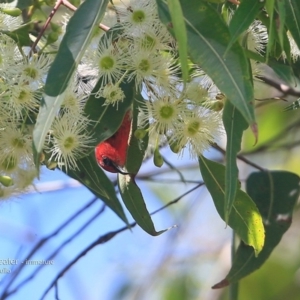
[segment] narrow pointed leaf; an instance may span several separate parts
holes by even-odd
[[[190,57],[192,61],[200,66],[212,79],[217,86],[240,111],[249,124],[253,124],[255,121],[253,103],[254,98],[253,93],[253,87],[248,62],[242,49],[238,43],[234,43],[224,58],[224,55],[231,38],[229,30],[217,12],[205,1],[181,0],[180,2],[182,7],[186,25],[188,42],[187,44]],[[160,19],[167,27],[171,27],[171,19],[168,8],[162,1],[158,1],[158,7]]]
[[[90,144],[95,146],[102,141],[112,136],[117,130],[121,124],[126,111],[130,109],[132,102],[135,97],[135,91],[136,89],[134,81],[127,83],[121,83],[120,86],[125,96],[125,98],[116,105],[106,105],[105,103],[106,99],[103,97],[96,97],[96,95],[99,91],[103,84],[103,78],[100,78],[93,89],[85,105],[84,110],[85,114],[91,122],[88,126],[87,131],[90,136],[95,140]],[[113,27],[101,37],[99,44],[101,44],[103,40],[112,40],[112,42],[119,38],[123,31],[118,24]]]
[[[139,188],[136,184],[133,176],[127,175],[118,174],[118,183],[121,196],[125,205],[133,218],[141,228],[149,234],[153,236],[157,236],[166,231],[167,230],[156,231],[152,220],[145,203],[141,192]]]
[[[66,32],[60,46],[59,50],[53,63],[49,71],[45,86],[45,90],[41,104],[37,120],[33,133],[33,146],[35,154],[35,162],[38,169],[39,164],[39,157],[44,145],[44,140],[49,129],[64,99],[64,92],[75,69],[84,53],[85,50],[93,34],[95,25],[96,27],[103,16],[107,6],[108,0],[86,0],[78,9],[74,14],[67,25]]]
[[[299,49],[300,49],[300,4],[298,0],[287,0],[286,2],[285,0],[286,6],[285,5],[286,11],[286,25],[293,37]]]
[[[131,106],[135,93],[135,86],[133,81],[129,83],[125,83],[119,84],[125,95],[125,97],[122,102],[118,103],[118,106],[104,105],[106,99],[102,97],[98,98],[95,97],[95,94],[99,89],[102,84],[102,80],[100,79],[93,90],[85,106],[84,111],[87,116],[91,121],[87,128],[87,133],[95,140],[90,144],[95,146],[102,141],[112,136],[117,130],[120,126],[122,122],[124,116],[126,112]]]
[[[285,81],[285,83],[286,83],[292,86],[296,86],[297,84],[297,80],[294,74],[294,72],[291,66],[284,64],[278,62],[274,60],[270,60],[268,63],[268,64],[281,79]]]
[[[0,30],[0,32],[1,32],[7,35],[13,39],[19,46],[20,47],[27,46],[31,46],[32,44],[32,42],[29,36],[29,32],[32,28],[33,24],[33,22],[29,22],[27,23],[22,25],[16,29],[12,31],[4,31]]]
[[[231,213],[228,220],[228,225],[238,234],[245,244],[250,245],[256,256],[259,254],[263,247],[264,243],[264,229],[261,215],[252,199],[247,194],[238,188],[237,190]],[[221,218],[225,221],[224,210],[225,186],[225,167],[218,163],[209,160],[200,155],[199,160],[200,169],[204,182],[212,197],[217,210]]]
[[[138,126],[138,118],[139,108],[141,104],[144,100],[140,94],[136,95],[133,103],[132,116],[131,132],[130,136],[129,141],[125,166],[127,171],[131,174],[137,174],[142,164],[148,144],[149,135],[147,133],[144,138],[140,139],[136,138],[135,134],[134,134]]]
[[[231,34],[231,39],[227,47],[226,52],[230,49],[232,45],[236,42],[240,35],[246,31],[255,19],[257,15],[264,5],[264,2],[263,2],[259,0],[243,0],[234,13],[231,20],[229,25],[229,29]]]
[[[24,9],[32,5],[33,4],[33,0],[17,0],[19,1],[11,0],[0,0],[0,3],[4,3],[5,4],[15,2],[15,7],[16,7],[22,10],[23,9]]]
[[[266,54],[267,58],[267,62],[268,61],[269,55],[275,42],[275,28],[273,23],[273,19],[275,6],[275,0],[266,0],[266,2],[265,7],[269,17],[268,37],[268,42]]]
[[[284,38],[285,30],[286,12],[286,1],[280,0],[276,0],[276,4],[278,15],[276,22],[276,26],[277,30],[278,38],[282,49],[284,49]]]
[[[227,137],[226,154],[226,162],[225,185],[225,190],[224,211],[225,221],[227,224],[229,217],[230,213],[234,202],[237,189],[238,181],[238,170],[236,158],[238,152],[240,151],[243,131],[247,129],[248,125],[241,113],[228,101],[227,101],[224,108],[223,115],[223,121],[226,132]]]
[[[18,0],[17,3],[16,7],[21,8],[19,9],[24,9],[32,5],[33,4],[33,0]],[[6,1],[7,0],[3,1],[6,2]]]
[[[92,193],[100,199],[118,215],[127,225],[129,224],[126,217],[121,204],[119,200],[116,195],[115,189],[111,182],[102,170],[98,165],[96,161],[93,152],[89,155],[77,161],[78,170],[67,170],[63,169],[63,172],[69,176],[77,180],[87,187]]]
[[[266,235],[265,244],[263,250],[259,253],[258,257],[255,257],[253,249],[241,242],[237,250],[231,269],[225,279],[218,283],[212,288],[221,288],[233,283],[250,274],[262,266],[281,239],[290,226],[292,221],[292,212],[300,193],[299,185],[300,179],[298,175],[284,171],[274,171],[270,172],[256,172],[251,174],[247,180],[247,191],[259,209],[265,222],[265,229]]]
[[[172,20],[172,25],[174,29],[174,33],[177,41],[179,52],[180,60],[182,75],[184,82],[187,82],[188,78],[188,66],[187,43],[187,37],[185,24],[182,11],[181,5],[179,1],[180,0],[167,0],[167,2],[170,12]]]

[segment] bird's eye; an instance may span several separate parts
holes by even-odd
[[[107,157],[103,157],[102,161],[105,166],[114,166],[113,162]]]
[[[103,167],[109,167],[109,169],[105,169],[111,171],[109,172],[114,172],[119,173],[124,175],[128,175],[130,173],[125,172],[116,165],[114,161],[105,156],[103,156],[102,159]]]

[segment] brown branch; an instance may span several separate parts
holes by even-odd
[[[69,9],[74,12],[77,10],[77,7],[75,6],[67,0],[62,0],[62,4]]]
[[[72,4],[67,0],[57,0],[57,1],[51,12],[48,17],[43,27],[40,31],[38,35],[31,48],[29,55],[30,55],[37,50],[35,49],[38,43],[42,37],[50,23],[53,17],[57,11],[60,6],[63,5],[74,12],[77,10],[77,7]],[[103,31],[107,31],[110,29],[109,27],[105,25],[100,23],[99,26]]]
[[[287,96],[289,95],[293,96],[300,97],[300,91],[293,88],[281,82],[279,82],[270,78],[262,76],[258,75],[260,76],[256,76],[256,77],[268,85],[275,88],[283,94],[283,96]]]
[[[51,12],[48,17],[43,27],[39,33],[31,48],[29,55],[30,55],[37,50],[35,49],[38,43],[46,30],[52,19],[55,14],[60,6],[61,5],[63,4],[63,0],[57,0],[57,1]]]
[[[65,228],[67,226],[83,212],[89,207],[95,203],[98,199],[99,198],[95,197],[90,202],[85,205],[68,219],[61,225],[58,228],[48,235],[41,239],[31,251],[26,258],[28,260],[46,243],[49,239],[59,234],[61,230]],[[24,268],[25,264],[20,264],[18,268],[14,271],[10,280],[5,287],[1,295],[0,294],[0,299],[6,299],[6,296],[11,293],[7,291],[9,290],[9,289],[22,270]]]
[[[48,256],[45,260],[48,261],[52,260],[64,247],[66,245],[72,241],[75,238],[86,228],[96,219],[104,212],[106,206],[104,203],[98,212],[93,216],[81,227],[72,235],[63,242],[57,249],[53,251],[53,253]],[[21,282],[12,290],[5,295],[9,296],[15,293],[23,286],[28,282],[34,278],[46,265],[41,264],[32,273]]]
[[[98,245],[106,243],[118,234],[122,232],[132,228],[136,226],[137,224],[138,223],[134,222],[130,224],[130,227],[126,226],[123,227],[117,230],[109,232],[101,236],[88,246],[63,268],[55,277],[43,294],[41,298],[41,300],[43,300],[46,296],[50,290],[56,286],[59,279],[80,259],[84,256],[91,250]],[[169,206],[174,204],[181,200],[182,198],[203,185],[204,185],[204,182],[202,182],[197,185],[191,189],[181,195],[160,208],[151,213],[151,215],[153,215],[168,207]]]
[[[242,155],[239,155],[238,153],[237,157],[238,159],[255,168],[263,172],[267,171],[265,170],[267,169],[265,169],[249,160]],[[214,148],[220,152],[225,155],[226,153],[226,151],[215,143],[215,144],[212,145],[213,147]]]
[[[77,10],[77,7],[72,4],[67,0],[62,0],[62,4],[66,7],[74,12]],[[107,31],[111,28],[101,23],[99,25],[99,28],[103,30],[103,31]]]
[[[276,135],[263,144],[257,147],[255,150],[251,151],[243,152],[242,155],[247,155],[260,152],[265,150],[269,148],[274,144],[281,139],[286,137],[287,133],[288,133],[293,129],[300,125],[300,120],[297,119],[296,121],[287,126],[281,131]]]

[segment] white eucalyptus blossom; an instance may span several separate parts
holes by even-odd
[[[169,144],[172,150],[180,155],[187,149],[193,158],[201,154],[221,135],[221,113],[215,109],[216,97],[219,91],[211,80],[199,67],[195,67],[188,83],[184,86],[180,75],[181,69],[178,59],[178,49],[174,39],[159,19],[155,0],[132,0],[122,7],[114,6],[114,11],[107,11],[103,20],[104,24],[113,28],[107,33],[96,27],[91,42],[82,57],[64,93],[61,107],[54,112],[55,118],[47,135],[41,159],[48,167],[53,165],[66,171],[78,169],[78,160],[88,154],[91,149],[92,135],[88,130],[91,121],[85,108],[86,101],[99,99],[106,110],[107,106],[112,106],[117,110],[125,99],[125,94],[121,87],[124,83],[135,84],[135,92],[140,93],[148,99],[139,104],[140,109],[137,133],[140,137],[149,134],[149,145],[146,153],[155,152],[155,165],[160,166],[163,162],[158,149],[163,144]],[[49,51],[50,47],[42,48],[39,44],[37,53],[19,45],[7,35],[0,33],[0,199],[26,190],[38,173],[33,162],[32,135],[29,124],[34,124],[43,99],[43,93],[49,70],[55,56]],[[0,13],[0,28],[3,32],[19,26],[19,18],[12,18]],[[66,32],[69,16],[64,16],[60,32]],[[55,45],[60,45],[61,34]]]
[[[210,147],[213,142],[222,134],[221,120],[221,114],[217,112],[212,111],[203,107],[192,109],[189,114],[186,114],[180,127],[177,128],[176,135],[171,136],[171,144],[173,140],[177,143],[181,153],[183,153],[184,149],[188,148],[189,153],[192,158],[197,157]]]
[[[66,170],[70,169],[74,169],[78,168],[77,164],[77,160],[86,155],[87,150],[90,149],[90,145],[91,139],[86,130],[89,121],[81,115],[76,115],[72,113],[66,113],[56,118],[52,126],[51,133],[52,138],[48,143],[47,147],[47,151],[51,154],[50,159],[58,163],[58,165],[61,169],[63,166]]]
[[[290,43],[290,49],[291,49],[290,51],[292,60],[295,62],[299,59],[300,55],[300,51],[294,39],[289,31],[288,31],[287,35]]]
[[[135,34],[145,30],[150,27],[154,24],[159,21],[158,18],[156,5],[155,1],[147,0],[142,1],[138,0],[131,0],[127,7],[118,9],[118,14],[119,12],[121,22],[124,24],[124,30],[129,34]]]

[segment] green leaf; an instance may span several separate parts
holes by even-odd
[[[253,102],[254,98],[251,74],[247,60],[240,45],[235,42],[224,58],[224,55],[231,38],[228,28],[219,15],[208,3],[200,1],[185,0],[181,0],[181,4],[186,24],[188,41],[188,50],[192,61],[197,64],[210,76],[217,86],[240,111],[249,124],[253,124],[255,122]],[[158,1],[158,6],[160,19],[169,27],[171,20],[168,8],[162,1]]]
[[[236,160],[237,154],[240,151],[243,131],[247,129],[248,125],[241,113],[228,101],[226,101],[223,113],[223,121],[227,137],[226,154],[226,161],[225,184],[225,189],[224,212],[225,221],[227,224],[236,195],[238,180],[238,169]]]
[[[281,52],[280,55],[281,56],[283,50],[286,56],[286,59],[287,63],[291,65],[292,64],[291,57],[291,47],[290,42],[288,36],[288,34],[286,30],[285,30],[282,32],[283,38],[283,47]],[[286,27],[284,28],[286,29]]]
[[[293,37],[299,49],[300,49],[300,4],[298,0],[289,0],[285,1],[286,5],[285,4],[286,12],[286,25]]]
[[[250,59],[254,60],[258,62],[265,63],[265,58],[259,54],[253,51],[246,49],[244,49],[244,52],[246,56]]]
[[[13,39],[20,47],[27,46],[31,46],[32,42],[29,37],[29,32],[32,28],[33,23],[31,22],[20,26],[20,27],[12,31],[0,31],[3,33],[7,35]]]
[[[103,16],[107,6],[108,0],[86,0],[78,9],[74,14],[67,25],[66,32],[62,41],[58,52],[48,74],[45,87],[45,93],[44,93],[36,123],[33,133],[33,146],[36,166],[39,167],[39,157],[44,145],[44,140],[49,129],[64,99],[64,92],[88,44],[92,37],[94,31],[94,27],[97,26]]]
[[[291,105],[289,105],[286,107],[285,107],[284,111],[287,111],[296,110],[300,108],[300,98],[298,98],[298,99],[294,101]]]
[[[125,84],[125,83],[119,84],[125,95],[124,100],[118,104],[118,106],[107,105],[103,105],[106,99],[102,97],[98,98],[95,97],[95,93],[98,91],[102,84],[102,79],[100,79],[93,90],[85,106],[84,111],[85,113],[91,121],[87,128],[87,132],[94,140],[90,145],[95,146],[100,142],[112,136],[117,130],[120,126],[122,122],[124,116],[126,112],[131,106],[135,93],[134,91],[135,89],[134,81]]]
[[[265,7],[268,14],[269,19],[268,36],[268,42],[266,54],[267,59],[266,59],[268,62],[269,54],[270,54],[275,41],[275,30],[273,22],[274,13],[275,5],[275,0],[266,0],[266,2]]]
[[[278,76],[288,84],[294,86],[296,86],[296,79],[293,70],[291,66],[280,63],[274,60],[269,60],[268,64],[274,71]]]
[[[246,193],[239,189],[237,190],[231,213],[228,220],[228,225],[238,234],[245,244],[250,245],[256,256],[259,254],[263,247],[264,243],[264,229],[261,215],[255,204],[252,200]],[[199,160],[200,169],[204,182],[212,197],[217,210],[221,218],[225,221],[224,208],[225,186],[225,167],[218,163],[209,160],[200,155]]]
[[[158,232],[156,231],[150,215],[148,211],[141,192],[139,188],[135,183],[134,176],[118,174],[118,184],[121,196],[123,200],[126,207],[131,214],[133,218],[141,228],[149,234],[153,236],[157,236],[166,231],[167,230],[163,230]]]
[[[229,50],[232,45],[236,42],[240,35],[248,29],[251,24],[255,19],[257,15],[262,8],[264,4],[262,1],[258,0],[252,1],[254,0],[243,0],[234,13],[231,20],[229,25],[229,29],[231,33],[231,39],[227,47],[226,52]]]
[[[16,1],[16,6],[14,6],[22,10],[23,9],[24,9],[32,5],[33,4],[33,0],[20,0]],[[15,1],[16,0],[0,0],[0,3],[11,3]]]
[[[189,68],[188,65],[187,42],[187,36],[185,24],[184,20],[181,6],[179,0],[167,0],[168,8],[169,8],[172,20],[172,25],[174,29],[174,34],[176,38],[178,46],[180,62],[181,66],[182,75],[184,83],[186,83],[188,79]]]
[[[126,162],[125,166],[127,171],[131,174],[137,174],[142,164],[148,144],[149,135],[147,134],[141,139],[137,139],[134,133],[138,127],[138,117],[139,109],[144,101],[145,101],[139,93],[135,98],[135,100],[133,103],[132,118],[131,129],[131,133],[128,146],[127,153]]]
[[[16,7],[20,8],[21,10],[26,8],[32,5],[33,5],[33,0],[18,0],[17,3]]]
[[[121,204],[118,198],[117,198],[115,189],[111,182],[102,170],[98,165],[93,152],[89,155],[77,161],[78,170],[67,170],[63,169],[62,171],[71,177],[77,180],[87,187],[94,195],[103,200],[105,204],[109,207],[128,225],[129,225]]]
[[[284,38],[285,30],[286,12],[286,1],[280,0],[276,0],[276,4],[278,15],[276,22],[277,32],[281,48],[284,49]]]
[[[104,79],[100,78],[91,93],[85,105],[84,110],[85,114],[89,119],[91,121],[87,128],[87,132],[93,139],[92,146],[95,146],[102,141],[112,136],[117,130],[120,126],[123,120],[124,116],[126,112],[131,106],[132,102],[135,97],[135,93],[136,89],[134,81],[127,83],[121,83],[120,86],[124,93],[125,97],[123,101],[114,106],[112,105],[105,105],[106,98],[101,97],[97,98],[96,95],[101,87],[103,86],[103,80]],[[99,45],[103,39],[110,39],[113,41],[119,38],[119,36],[122,32],[122,30],[118,24],[113,27],[100,38]]]
[[[296,203],[300,193],[299,184],[300,177],[295,174],[284,171],[273,171],[271,172],[256,172],[251,174],[247,180],[247,191],[256,204],[264,220],[266,236],[264,248],[256,258],[254,255],[253,249],[241,242],[237,250],[231,269],[225,279],[218,283],[212,288],[221,288],[237,281],[260,268],[270,255],[273,250],[279,243],[283,235],[291,225],[293,209]]]

